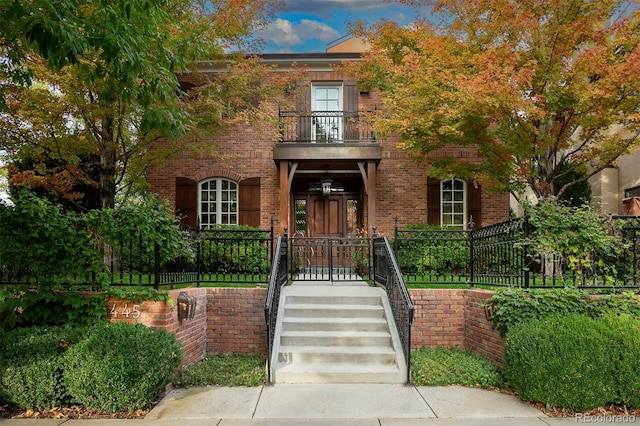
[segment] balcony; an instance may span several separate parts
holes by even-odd
[[[280,138],[274,149],[274,160],[330,160],[334,159],[369,160],[381,160],[381,149],[374,130],[364,118],[368,113],[356,111],[316,111],[310,112],[288,111],[279,111]]]

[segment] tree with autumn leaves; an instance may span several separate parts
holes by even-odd
[[[250,49],[252,31],[267,20],[277,0],[220,0],[212,1],[170,0],[13,0],[0,2],[0,115],[0,148],[14,165],[10,171],[12,184],[41,188],[71,202],[82,198],[81,187],[94,188],[99,194],[99,208],[114,207],[117,193],[140,183],[149,164],[167,157],[178,151],[193,148],[183,136],[200,128],[215,133],[234,112],[255,110],[256,101],[267,94],[266,90],[256,90],[256,82],[268,71],[242,55],[232,55],[228,52]],[[199,88],[186,94],[180,87],[177,75],[182,72],[194,72],[199,61],[228,61],[230,71],[213,82],[202,77]],[[208,114],[197,113],[206,107]]]
[[[383,21],[372,26],[356,25],[353,31],[371,46],[361,62],[351,69],[364,87],[381,89],[382,107],[373,118],[378,131],[384,134],[397,132],[402,136],[399,146],[430,165],[428,174],[440,178],[464,178],[519,195],[529,187],[539,199],[554,195],[561,197],[566,190],[614,164],[617,158],[632,151],[640,143],[640,13],[632,2],[614,0],[401,0],[404,4],[429,5],[443,17],[441,26],[424,19],[406,27]],[[471,162],[443,154],[449,146],[475,148],[478,160]],[[576,179],[566,179],[566,175],[575,175]],[[576,174],[580,169],[589,171]]]

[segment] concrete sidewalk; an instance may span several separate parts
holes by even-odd
[[[85,424],[92,426],[132,426],[136,425],[163,426],[175,425],[190,426],[212,425],[227,426],[282,425],[304,425],[411,426],[415,425],[480,426],[496,425],[549,426],[588,423],[603,423],[618,424],[634,422],[640,423],[640,419],[628,418],[604,418],[574,417],[561,419],[549,418],[533,407],[515,397],[491,391],[454,386],[450,387],[418,387],[399,385],[367,384],[317,384],[309,385],[277,384],[273,386],[246,388],[209,387],[172,390],[144,419],[124,420],[34,420],[22,419],[0,420],[2,426],[53,426],[62,425],[69,426]]]

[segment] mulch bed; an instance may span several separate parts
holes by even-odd
[[[19,419],[23,418],[32,419],[138,419],[142,419],[149,413],[150,409],[114,413],[105,411],[91,409],[83,406],[77,405],[66,407],[55,407],[49,410],[25,410],[12,405],[0,405],[0,418],[10,418]]]
[[[25,410],[16,406],[11,404],[5,405],[0,405],[0,418],[29,419],[143,419],[161,400],[165,396],[165,392],[156,398],[148,408],[138,410],[123,412],[113,412],[93,409],[80,405],[56,407],[49,410]]]
[[[533,406],[549,417],[574,417],[581,415],[584,417],[618,417],[616,416],[635,417],[640,419],[640,409],[627,409],[626,407],[622,406],[611,405],[590,410],[584,411],[576,411],[567,409],[552,407],[547,407],[543,404],[539,403],[532,403]]]

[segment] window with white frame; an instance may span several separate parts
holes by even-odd
[[[464,229],[466,226],[466,182],[458,179],[441,181],[440,191],[441,209],[441,225],[445,227],[452,227]]]
[[[213,178],[200,182],[199,190],[198,214],[200,221],[200,227],[205,228],[218,224],[223,224],[238,225],[238,184],[231,180],[223,178]]]

